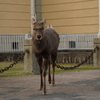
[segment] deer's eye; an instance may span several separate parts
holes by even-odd
[[[40,30],[44,30],[44,28],[40,28]]]
[[[34,27],[33,30],[36,30]]]
[[[33,30],[37,31],[38,30],[44,30],[44,28],[33,28]]]

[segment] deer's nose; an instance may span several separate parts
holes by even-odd
[[[41,39],[41,35],[37,35],[37,39],[40,40]]]

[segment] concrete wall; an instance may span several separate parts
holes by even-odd
[[[17,58],[21,55],[21,51],[20,53],[0,53],[0,61],[13,61],[17,60]],[[22,60],[23,62],[23,59]]]
[[[85,58],[89,56],[92,51],[93,50],[67,50],[63,52],[58,52],[57,61],[55,62],[60,63],[78,63],[82,62]],[[21,55],[21,53],[0,53],[0,61],[12,61],[17,59],[17,57]],[[86,63],[93,64],[93,56],[91,59],[86,62]]]
[[[0,33],[25,33],[23,34],[27,33],[30,33],[30,0],[0,0]]]
[[[59,33],[98,33],[99,26],[98,25],[99,21],[98,20],[98,13],[99,15],[98,8],[98,0],[42,0],[42,18],[46,18],[47,20],[47,24],[52,24],[55,30]]]
[[[90,48],[90,50],[86,50],[84,49],[82,50],[63,50],[58,52],[57,61],[57,63],[80,63],[86,59],[86,57],[88,57],[92,51]],[[86,63],[91,64],[93,64],[93,57],[89,59]]]

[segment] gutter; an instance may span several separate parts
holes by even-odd
[[[98,5],[99,13],[98,18],[99,16],[98,20],[99,18],[99,28],[98,37],[100,37],[100,0],[98,0]]]
[[[35,0],[30,0],[30,12],[31,10],[30,14],[31,18],[30,17],[31,25],[31,35],[33,32],[33,28],[32,23],[32,19],[33,17],[36,21],[36,17],[35,8]]]

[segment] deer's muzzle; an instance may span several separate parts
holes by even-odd
[[[37,35],[37,40],[41,40],[42,38],[42,36],[41,35]]]

